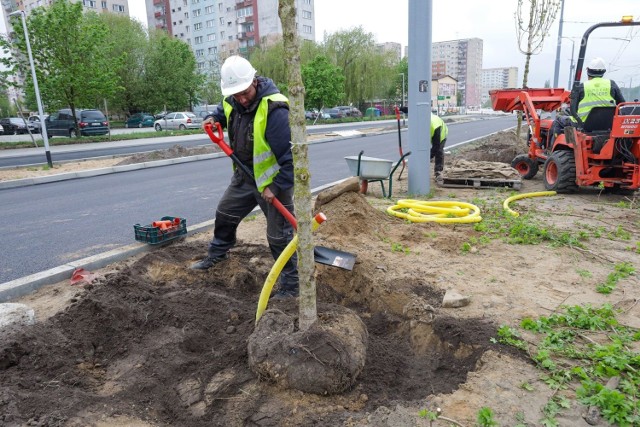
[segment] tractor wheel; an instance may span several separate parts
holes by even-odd
[[[579,188],[576,184],[576,168],[574,154],[572,151],[561,150],[553,152],[547,159],[544,166],[544,173],[543,177],[544,185],[546,190],[555,191],[559,193],[570,193],[575,191]]]
[[[522,154],[524,155],[519,155],[514,158],[511,163],[511,166],[519,172],[523,179],[532,179],[537,173],[539,169],[538,161],[534,159],[529,158],[528,155]]]

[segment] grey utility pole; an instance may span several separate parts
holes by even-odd
[[[45,118],[38,83],[28,33],[25,16],[25,13],[22,9],[9,14],[9,16],[14,16],[19,14],[21,18],[30,65],[36,98],[37,102],[40,121],[40,131],[44,142],[46,158],[49,167],[53,167],[46,128]]]
[[[432,72],[431,68],[432,24],[432,0],[409,0],[409,37],[408,56],[409,60],[408,79],[408,91],[409,125],[408,132],[409,146],[411,153],[408,172],[408,192],[413,195],[427,195],[430,191],[430,140],[431,102],[431,82]]]
[[[561,0],[561,8],[559,26],[558,34],[556,55],[555,62],[554,79],[553,88],[557,88],[559,83],[559,79],[560,59],[562,38],[563,22],[564,4],[564,0]],[[572,88],[568,88],[569,91]]]

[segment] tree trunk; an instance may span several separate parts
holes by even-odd
[[[299,310],[299,330],[304,331],[317,321],[316,292],[316,286],[314,276],[314,255],[312,235],[312,218],[309,165],[308,160],[308,146],[306,140],[306,129],[304,113],[304,101],[305,89],[302,82],[300,67],[300,56],[299,41],[296,29],[296,17],[295,0],[280,0],[278,10],[283,30],[283,37],[287,77],[289,90],[290,110],[290,121],[292,132],[292,149],[294,160],[294,167],[295,185],[294,190],[295,210],[298,221],[298,265],[300,289]]]

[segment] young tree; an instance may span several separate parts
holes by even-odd
[[[290,103],[290,120],[292,132],[292,148],[294,159],[294,170],[295,184],[294,191],[295,209],[298,220],[298,265],[300,288],[299,315],[299,330],[306,331],[317,319],[316,294],[316,285],[314,275],[314,252],[312,232],[312,204],[310,186],[310,179],[304,110],[305,88],[302,81],[300,62],[300,51],[295,20],[296,12],[294,0],[280,0],[278,10],[283,29],[283,44]]]
[[[325,106],[335,105],[344,98],[344,76],[341,69],[331,64],[325,56],[318,56],[306,65],[302,67],[302,76],[306,90],[305,103],[305,108],[309,108],[313,107],[319,109]]]
[[[555,20],[559,5],[559,0],[518,0],[515,16],[515,22],[518,46],[519,50],[526,56],[523,78],[522,87],[526,89],[528,78],[531,55],[539,54],[543,47],[544,40],[548,33],[549,29]],[[522,117],[520,113],[518,119],[517,133],[519,136],[521,125]]]
[[[43,102],[50,109],[68,107],[75,113],[76,108],[83,108],[100,106],[103,99],[113,94],[118,86],[118,79],[115,71],[118,63],[117,58],[108,57],[109,31],[106,25],[98,19],[97,14],[90,12],[85,14],[81,3],[70,3],[66,0],[58,0],[47,8],[35,8],[28,19],[29,36],[40,90]],[[18,66],[24,70],[28,70],[26,43],[22,31],[16,31],[16,45],[21,55],[17,56]],[[33,99],[33,84],[30,73],[25,73],[27,85],[26,90],[29,99]],[[22,28],[17,18],[13,23],[15,28]]]

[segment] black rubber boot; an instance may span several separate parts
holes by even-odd
[[[207,257],[202,260],[191,265],[189,269],[198,270],[206,270],[210,268],[216,264],[228,259],[230,257],[226,252],[223,256],[212,258],[214,257]]]

